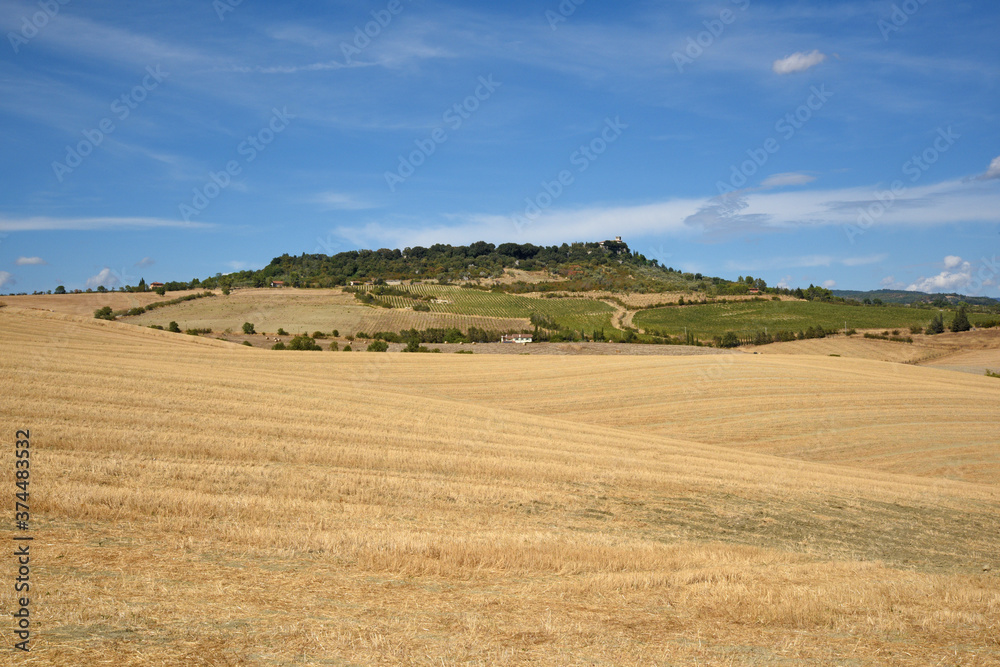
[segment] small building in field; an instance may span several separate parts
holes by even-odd
[[[165,287],[164,283],[160,282],[153,282],[149,284],[149,288],[154,290],[160,287]]]
[[[359,280],[353,280],[349,282],[350,287],[351,286],[360,286],[364,284],[364,282]]]
[[[756,288],[750,288],[748,291],[749,294],[759,294],[760,292],[760,290]]]
[[[501,340],[502,343],[512,343],[525,344],[533,342],[533,334],[520,334],[508,334],[502,335]]]
[[[286,286],[286,285],[285,281],[281,281],[275,280],[270,283],[271,288],[282,288]]]

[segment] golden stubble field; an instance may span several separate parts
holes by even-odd
[[[2,308],[0,314],[2,413],[8,442],[0,461],[12,471],[14,429],[31,428],[34,649],[22,664],[829,664],[998,664],[1000,487],[975,471],[996,451],[995,407],[999,391],[989,378],[860,360],[745,355],[629,358],[279,353],[66,315]],[[822,418],[824,406],[835,409],[840,427],[862,431],[878,423],[871,410],[919,442],[927,429],[970,447],[962,451],[963,481],[932,474],[913,450],[897,463],[915,474],[804,460],[810,439],[834,426]],[[760,453],[760,419],[772,434],[800,440],[799,450],[778,458]],[[9,559],[0,597],[5,615],[13,606]],[[935,425],[934,403],[949,400],[949,424]],[[740,446],[739,428],[726,406],[740,410],[750,446]],[[908,404],[923,405],[923,419],[892,413]],[[845,445],[864,451],[873,441],[844,436]],[[692,405],[715,400],[715,411]],[[874,396],[894,397],[873,407]]]

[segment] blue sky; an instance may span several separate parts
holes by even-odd
[[[0,1],[0,292],[14,292],[187,279],[266,265],[275,255],[476,241],[554,244],[622,236],[632,248],[675,268],[729,277],[749,274],[792,287],[814,283],[843,289],[910,288],[1000,296],[1000,40],[1000,3],[933,0],[814,2],[748,0],[636,2],[438,2],[427,0],[265,3],[260,0]]]

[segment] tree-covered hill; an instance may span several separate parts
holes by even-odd
[[[318,254],[284,255],[275,258],[262,270],[237,272],[200,281],[200,287],[265,287],[277,280],[294,287],[330,287],[349,284],[354,281],[417,280],[442,282],[476,281],[485,286],[512,292],[558,290],[580,291],[603,290],[639,292],[693,291],[722,295],[746,294],[754,290],[761,292],[789,292],[768,287],[765,281],[748,276],[735,281],[676,270],[631,250],[625,242],[617,240],[545,246],[510,243],[496,245],[482,241],[463,246],[436,244],[429,247],[349,251],[331,255]],[[553,281],[538,283],[495,284],[507,269],[545,272]],[[810,287],[808,298],[833,298],[827,289]]]

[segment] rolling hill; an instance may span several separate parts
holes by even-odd
[[[40,557],[32,576],[40,618],[34,658],[47,664],[238,664],[337,663],[672,664],[733,663],[990,664],[1000,657],[995,631],[1000,613],[995,560],[1000,541],[994,406],[1000,385],[988,378],[861,360],[750,355],[630,358],[272,353],[217,341],[62,314],[0,308],[0,376],[8,389],[0,408],[10,427],[32,430],[32,522]],[[13,588],[6,586],[0,599],[9,611]],[[927,431],[947,446],[933,449]]]

